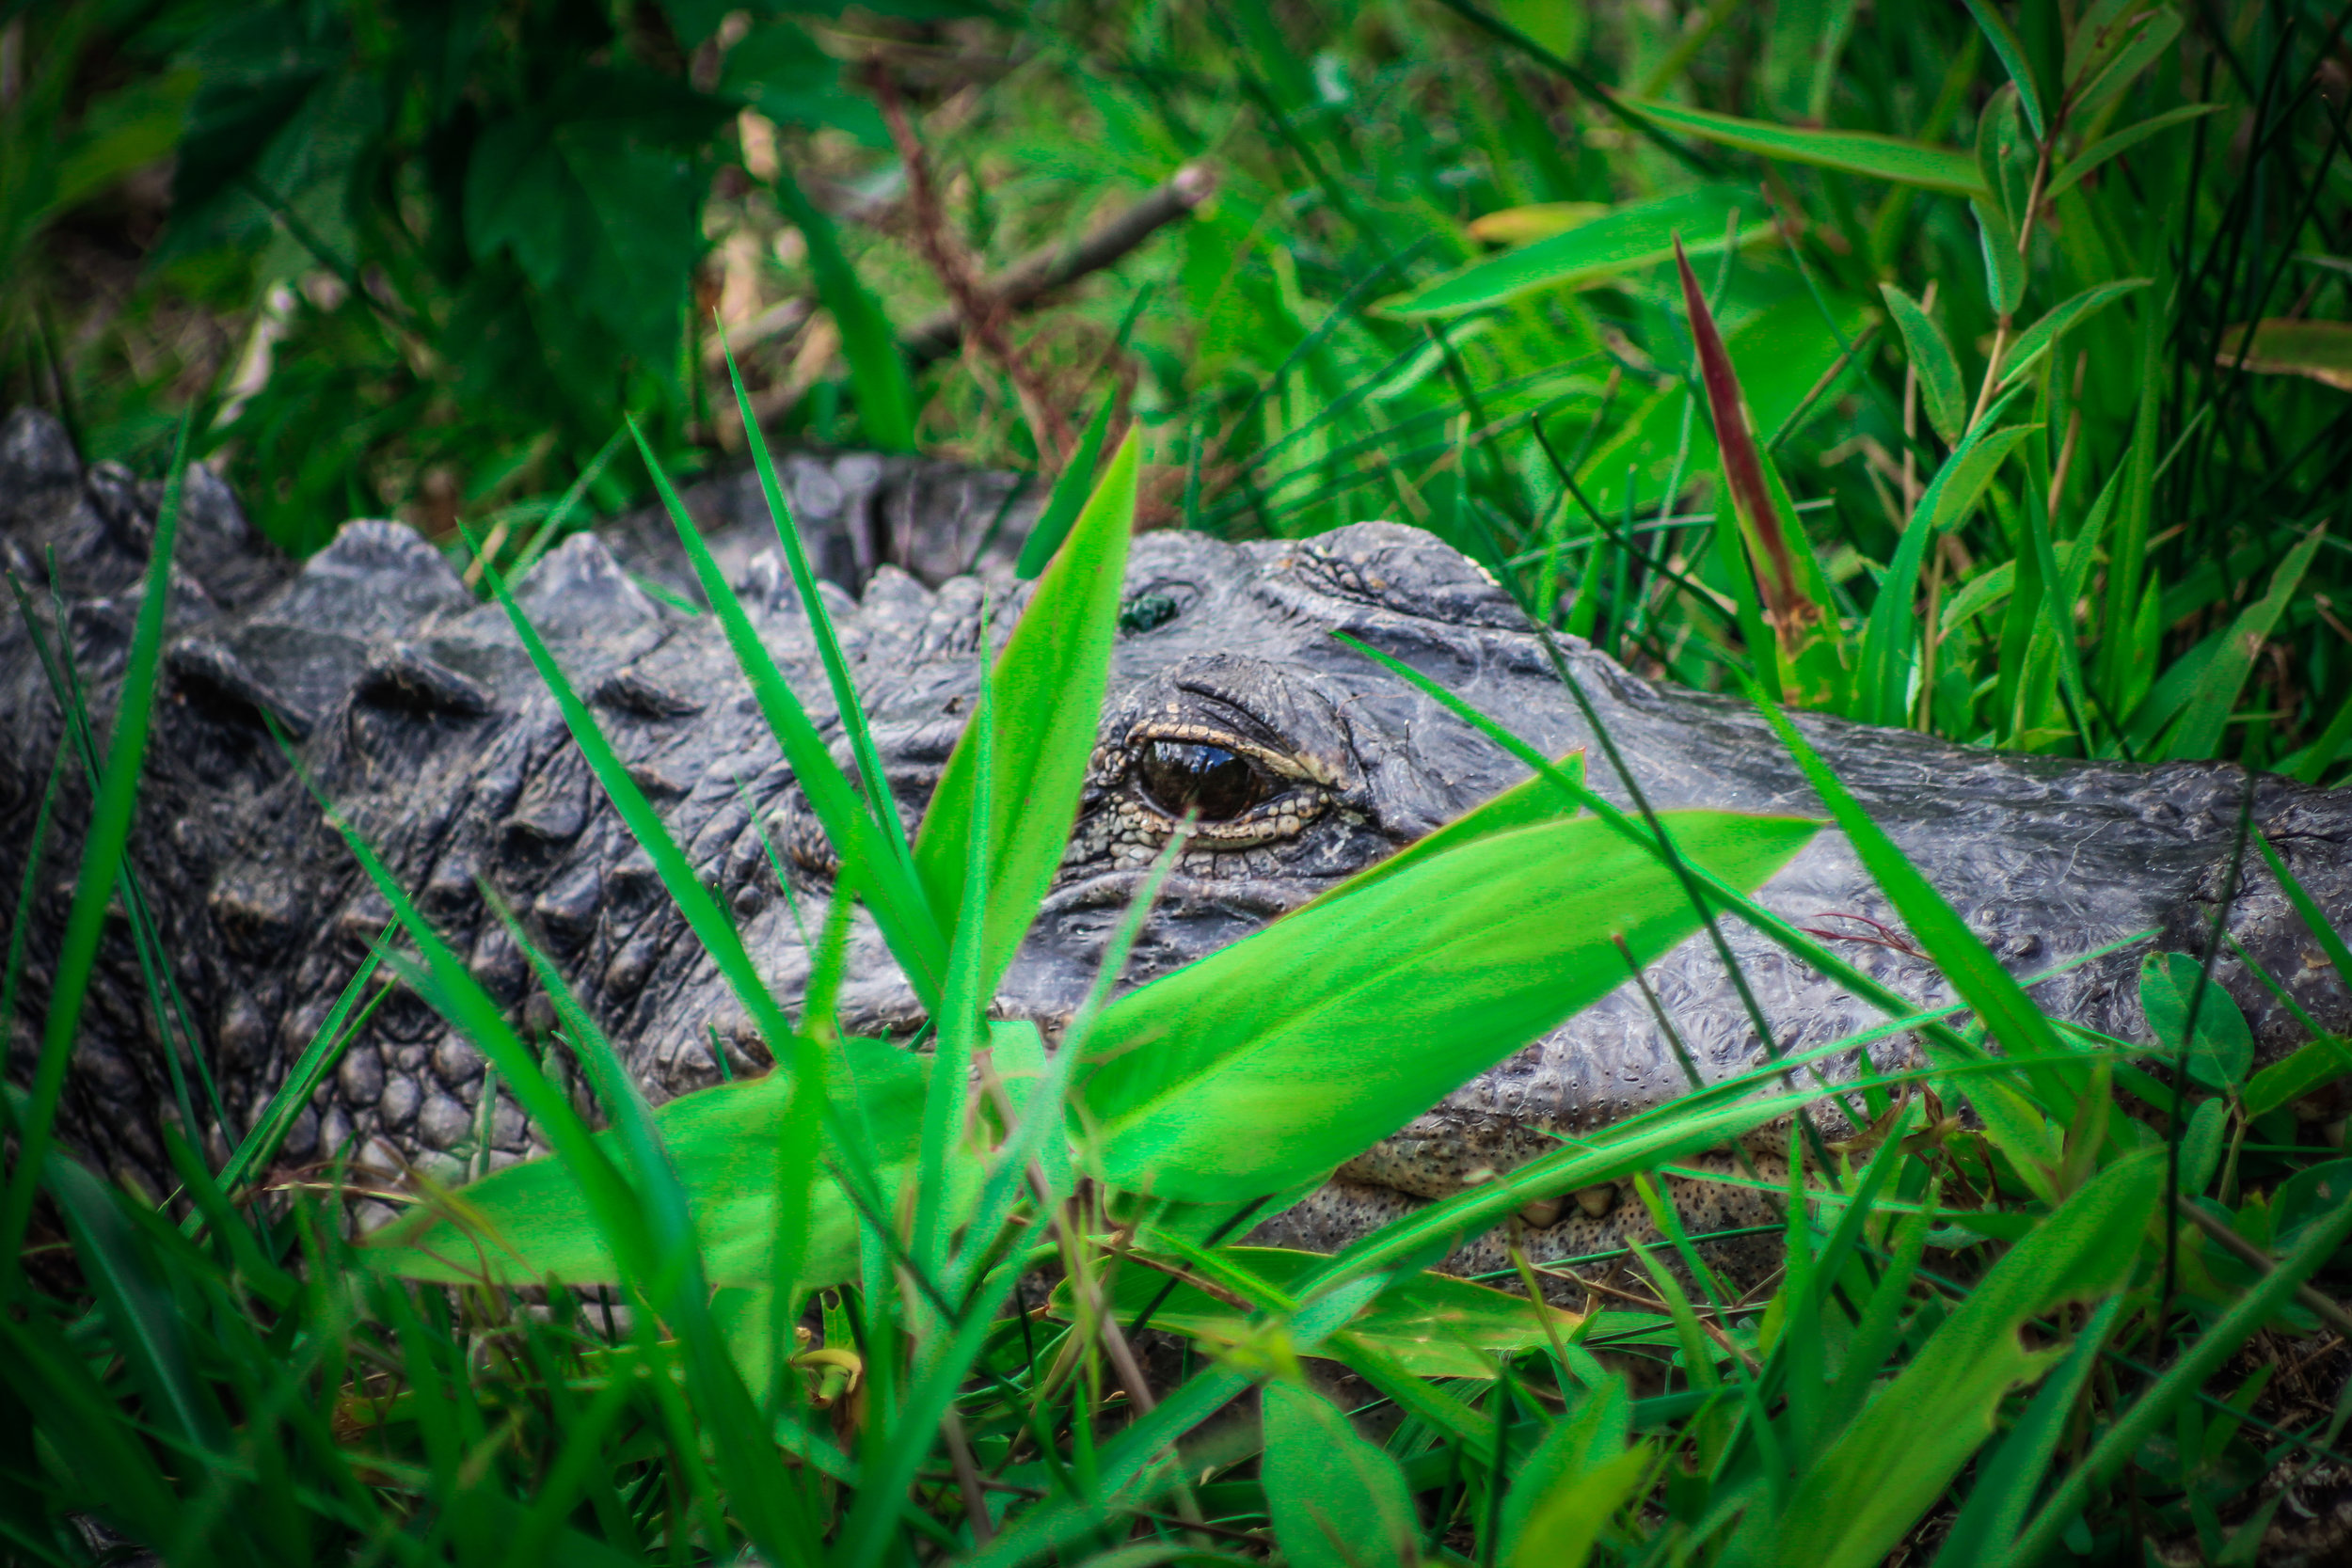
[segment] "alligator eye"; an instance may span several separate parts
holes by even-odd
[[[1153,740],[1145,745],[1138,766],[1142,784],[1155,805],[1174,817],[1197,811],[1203,821],[1226,821],[1237,816],[1268,797],[1267,781],[1252,764],[1229,750],[1212,745]]]

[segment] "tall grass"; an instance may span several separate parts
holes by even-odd
[[[2140,980],[2154,1052],[2043,1016],[1782,717],[1804,705],[2052,752],[2236,757],[2335,777],[2352,691],[2326,633],[2344,553],[2323,531],[2350,447],[2310,335],[2243,325],[2342,313],[2325,193],[2339,182],[2324,19],[2288,5],[2182,21],[2146,7],[1809,9],[1754,34],[1724,5],[1677,24],[1457,5],[1370,9],[1344,33],[1306,13],[1173,6],[1149,30],[1073,10],[1041,35],[1116,136],[1060,155],[1140,171],[1207,150],[1227,162],[1225,204],[1192,229],[1136,420],[1190,468],[1167,494],[1199,526],[1294,533],[1357,517],[1373,496],[1484,560],[1546,628],[1756,699],[1967,1013],[1920,1014],[1749,896],[1818,824],[1717,813],[1629,814],[1454,693],[1429,689],[1534,775],[1427,844],[1187,972],[1116,995],[1150,885],[1060,1039],[986,1017],[995,980],[1042,897],[1078,795],[1106,670],[1126,540],[1152,483],[1137,435],[1056,497],[1058,540],[916,839],[833,761],[681,516],[681,534],[753,689],[861,896],[939,1025],[930,1053],[843,1037],[832,1014],[851,894],[829,913],[807,995],[773,998],[488,561],[482,570],[608,792],[785,1067],[648,1110],[555,962],[531,952],[606,1123],[593,1132],[357,834],[350,846],[397,913],[377,956],[483,1050],[556,1153],[453,1192],[429,1191],[390,1231],[355,1243],[335,1181],[255,1191],[280,1132],[351,1033],[357,980],[248,1143],[219,1169],[167,1131],[182,1190],[161,1205],[103,1183],[52,1147],[56,1096],[135,792],[173,539],[168,498],[80,872],[30,1094],[9,1086],[0,1354],[0,1557],[81,1564],[132,1542],[175,1562],[1291,1561],[1306,1565],[2142,1561],[2146,1544],[2249,1562],[2302,1475],[2345,1458],[2342,1350],[2277,1351],[2352,1323],[2324,1284],[2352,1233],[2351,1164],[2296,1123],[2291,1102],[2352,1062],[2326,1033],[2257,1070],[2245,1021],[2197,959],[2149,953]],[[1680,940],[1743,919],[1920,1038],[1920,1065],[1822,1086],[1794,1071],[1854,1049],[1844,1039],[1627,1120],[1317,1257],[1238,1241],[1340,1163]],[[1425,1271],[1528,1206],[1608,1182],[1629,1186],[1665,1241],[1474,1283]],[[1763,1188],[1782,1208],[1780,1269],[1737,1281],[1677,1212],[1665,1175]],[[1788,1185],[1701,1168],[1698,1155],[1788,1129]],[[745,422],[811,623],[831,636],[753,420]],[[2352,986],[2352,948],[2303,900],[2315,941]],[[1428,1045],[1402,1065],[1383,1041],[1404,1026]],[[2302,896],[2257,835],[2239,847]],[[1465,945],[1518,960],[1460,970]]]

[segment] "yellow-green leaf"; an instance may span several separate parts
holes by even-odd
[[[2344,391],[2352,391],[2352,323],[2274,319],[2235,325],[2226,330],[2217,361],[2225,367],[2239,367],[2257,373],[2300,375]]]

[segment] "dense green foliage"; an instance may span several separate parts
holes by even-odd
[[[283,1094],[298,1106],[346,1038],[380,963],[476,1043],[555,1153],[454,1193],[361,1247],[345,1236],[338,1168],[272,1175],[277,1110],[217,1168],[172,1134],[183,1187],[164,1203],[104,1186],[51,1142],[50,1117],[124,852],[165,595],[154,592],[103,741],[68,692],[71,786],[98,801],[30,1090],[4,1105],[15,1159],[0,1203],[0,1559],[75,1562],[96,1555],[79,1520],[154,1546],[172,1562],[2137,1563],[2143,1539],[2251,1562],[2297,1478],[2343,1465],[2342,1354],[2280,1347],[2352,1318],[2314,1288],[2352,1236],[2351,1167],[2292,1104],[2352,1065],[2344,1040],[2264,1064],[2208,963],[2147,953],[2152,1048],[2048,1019],[1779,717],[1819,707],[2055,752],[2221,755],[2336,777],[2350,737],[2335,21],[2294,5],[1622,8],[1453,1],[1324,12],[1174,4],[975,23],[527,7],[72,8],[9,24],[37,66],[1,111],[8,375],[72,411],[103,456],[156,448],[162,413],[263,482],[256,511],[290,545],[350,508],[397,501],[426,522],[534,523],[579,495],[630,498],[611,458],[636,417],[654,490],[747,428],[812,623],[823,612],[756,432],[946,443],[1054,467],[1108,362],[1134,428],[1076,462],[1035,599],[913,840],[864,799],[680,517],[679,531],[778,741],[936,1032],[922,1053],[840,1037],[832,1014],[847,901],[832,911],[805,998],[770,996],[728,920],[485,561],[578,744],[782,1065],[763,1078],[647,1108],[557,966],[533,955],[562,1040],[596,1091],[593,1129],[356,833],[352,848],[399,914]],[[1112,999],[1139,899],[1096,992],[1055,1045],[986,1019],[1070,824],[1118,610],[1116,586],[1138,509],[1229,531],[1303,532],[1385,510],[1438,530],[1484,562],[1538,617],[1663,673],[1753,694],[1961,1005],[1926,1015],[1749,895],[1816,825],[1711,813],[1630,818],[1495,718],[1433,690],[1535,776],[1399,859],[1194,969]],[[1237,1229],[1663,950],[1710,911],[1747,923],[1884,1012],[1886,1023],[1574,1142],[1321,1258],[1232,1244]],[[913,93],[962,244],[993,258],[1210,156],[1224,184],[1211,206],[1020,342],[909,376],[901,329],[944,289],[903,220],[894,237],[828,222],[808,192],[891,196],[889,120]],[[1668,1243],[1471,1284],[1422,1271],[1527,1204],[1622,1183]],[[1660,1178],[1709,1149],[1784,1140],[1790,1171],[1782,1269],[1725,1278]],[[177,206],[136,299],[91,331],[56,259],[114,178],[178,146]],[[731,389],[686,303],[705,250],[821,299],[791,353],[754,348]],[[155,323],[238,294],[278,313],[274,367],[216,423],[236,366],[141,378]],[[1919,1068],[1836,1085],[1805,1066],[1911,1033]],[[818,36],[909,77],[877,106],[804,43]],[[1630,1301],[1572,1313],[1538,1291],[1621,1261]],[[1343,1366],[1370,1393],[1351,1424],[1306,1369]],[[829,127],[757,157],[752,121]],[[2352,949],[2307,907],[2314,942],[2351,985]],[[1147,1322],[1184,1339],[1167,1364],[1138,1359]],[[1808,1148],[1808,1116],[1848,1123],[1836,1148]]]

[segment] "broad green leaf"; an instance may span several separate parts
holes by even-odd
[[[1577,1405],[1556,1421],[1514,1474],[1502,1506],[1496,1557],[1505,1563],[1517,1562],[1520,1543],[1532,1516],[1548,1504],[1556,1489],[1575,1487],[1581,1481],[1626,1455],[1630,1436],[1631,1399],[1623,1375],[1608,1376]],[[1532,1557],[1531,1563],[1551,1559]],[[1539,1550],[1546,1543],[1530,1543]]]
[[[1576,800],[1540,773],[1522,781],[1391,856],[1360,872],[1281,918],[1290,920],[1328,906],[1440,854],[1487,836],[1573,816],[1578,809]],[[1584,753],[1581,749],[1559,759],[1558,767],[1579,784],[1584,780]]]
[[[389,1270],[408,1277],[457,1283],[486,1277],[511,1283],[612,1281],[621,1268],[572,1174],[552,1156],[510,1166],[445,1197],[446,1208],[421,1208],[371,1237],[368,1252]],[[685,1190],[707,1279],[714,1285],[761,1287],[770,1283],[782,1151],[776,1133],[791,1100],[791,1075],[771,1073],[684,1095],[652,1110],[652,1122]],[[892,1212],[914,1169],[930,1058],[875,1042],[846,1038],[835,1045],[826,1080],[834,1112],[822,1145],[828,1161],[852,1160],[874,1170]],[[828,1176],[814,1184],[798,1282],[809,1290],[856,1277],[858,1217],[847,1193]],[[618,1133],[609,1129],[592,1135],[598,1149],[618,1152]],[[862,1147],[844,1149],[844,1129]]]
[[[1024,546],[1015,567],[1015,576],[1022,580],[1032,580],[1041,573],[1077,518],[1091,491],[1096,467],[1117,401],[1115,396],[1106,396],[1100,411],[1085,432],[1077,451],[1052,487],[1048,502]]]
[[[1403,1568],[1417,1561],[1420,1523],[1403,1475],[1392,1458],[1357,1434],[1345,1417],[1319,1393],[1278,1381],[1266,1386],[1263,1399],[1265,1442],[1262,1478],[1274,1528],[1286,1560],[1299,1568]]]
[[[1582,1316],[1491,1288],[1430,1271],[1400,1276],[1346,1323],[1345,1338],[1386,1354],[1415,1376],[1493,1379],[1498,1357],[1541,1349],[1549,1342],[1546,1323],[1563,1338],[1580,1329]],[[1152,1325],[1221,1346],[1239,1342],[1251,1332],[1249,1313],[1232,1302],[1144,1266],[1122,1267],[1111,1291],[1111,1307],[1128,1323],[1156,1300]],[[1206,1255],[1232,1270],[1193,1271],[1261,1310],[1287,1311],[1329,1259],[1315,1253],[1273,1247],[1226,1246]],[[1651,1320],[1631,1314],[1602,1313],[1596,1333],[1646,1327]],[[1346,1346],[1328,1342],[1314,1354],[1346,1359]],[[1056,1316],[1069,1317],[1066,1290],[1055,1296]]]
[[[684,108],[615,113],[582,101],[591,84],[619,73],[592,70],[560,109],[511,113],[480,132],[464,173],[463,233],[475,260],[487,263],[504,252],[542,294],[564,301],[612,334],[640,361],[658,367],[675,362],[687,304],[689,280],[704,248],[697,215],[705,184],[666,120]],[[707,101],[701,110],[707,126],[725,118],[726,105]]]
[[[1065,852],[1106,690],[1124,570],[1136,500],[1139,436],[1132,430],[1113,456],[1070,536],[1041,578],[993,667],[993,796],[1003,805],[989,827],[991,877],[980,992],[989,995],[1019,944]],[[968,725],[944,769],[914,847],[915,866],[942,926],[951,925],[961,903],[977,765],[976,731]]]
[[[1948,447],[1959,442],[1967,415],[1966,397],[1958,363],[1945,336],[1921,305],[1894,284],[1881,285],[1881,292],[1903,338],[1909,360],[1916,375],[1923,403],[1932,427]]]
[[[2327,534],[2324,523],[2316,527],[2290,551],[2277,570],[2265,595],[2243,610],[2199,676],[2186,706],[2162,754],[2174,759],[2211,757],[2219,751],[2225,726],[2247,679]]]
[[[1087,1049],[1095,1066],[1080,1090],[1093,1162],[1111,1184],[1185,1201],[1232,1201],[1269,1193],[1335,1166],[1409,1120],[1460,1084],[1622,983],[1625,964],[1612,939],[1621,934],[1639,962],[1648,962],[1697,927],[1679,881],[1650,852],[1597,820],[1580,819],[1486,837],[1406,870],[1326,908],[1290,919],[1135,991],[1106,1009]],[[1665,818],[1684,854],[1746,889],[1759,885],[1799,850],[1816,828],[1803,819],[1692,812]]]
[[[2253,1039],[2240,1008],[2219,983],[2207,976],[2200,960],[2180,953],[2152,953],[2142,961],[2138,982],[2139,998],[2153,1036],[2168,1060],[2179,1058],[2185,1048],[2188,1073],[2196,1082],[2215,1089],[2228,1088],[2243,1081],[2252,1062]],[[2194,1039],[2189,1037],[2189,1015],[2193,999],[2196,1012]]]
[[[2352,322],[2267,319],[2226,328],[2217,362],[2226,368],[2240,368],[2255,373],[2300,375],[2344,391],[2352,391]]]
[[[2059,335],[2087,320],[2116,300],[2148,286],[2149,278],[2127,278],[2087,289],[2054,309],[2018,337],[2005,352],[2000,375],[2004,387],[2023,376],[2055,344]]]
[[[1517,245],[1553,237],[1609,214],[1613,208],[1607,203],[1585,201],[1555,201],[1504,209],[1474,218],[1467,227],[1471,237],[1486,242]]]
[[[22,1244],[55,1133],[55,1121],[132,824],[150,730],[171,588],[172,562],[194,413],[193,404],[181,421],[150,548],[150,558],[128,650],[103,775],[97,784],[64,932],[51,970],[48,1009],[26,1106],[17,1124],[19,1145],[0,1212],[0,1268],[21,1268]]]
[[[2352,1045],[2330,1036],[2310,1040],[2288,1056],[2256,1072],[2247,1083],[2241,1099],[2248,1118],[2259,1117],[2290,1103],[2324,1085],[2352,1073]]]
[[[1979,173],[1994,196],[1988,206],[2007,220],[2013,235],[2022,228],[2039,166],[2039,148],[2023,116],[2014,86],[2005,85],[1994,91],[1979,114],[1975,151]]]
[[[1875,133],[1788,127],[1662,102],[1623,98],[1616,101],[1628,111],[1657,125],[1772,159],[1811,165],[1915,187],[1973,197],[1988,194],[1972,157],[1964,151],[1923,144]]]
[[[882,309],[845,255],[829,217],[807,198],[788,172],[779,172],[773,187],[786,217],[800,230],[807,244],[809,262],[820,298],[841,333],[843,354],[849,365],[861,424],[868,440],[886,451],[913,451],[916,404],[904,358]]]
[[[1935,1559],[1933,1568],[1966,1568],[1990,1560],[2010,1545],[2044,1481],[2052,1456],[2126,1299],[2116,1295],[2097,1309],[2075,1339],[2061,1366],[2042,1385],[2021,1419],[1979,1469],[1965,1504]]]
[[[1744,220],[1735,244],[1743,245],[1772,234],[1767,202],[1754,191],[1731,186],[1704,186],[1672,196],[1622,205],[1570,230],[1474,262],[1410,293],[1383,301],[1376,308],[1381,314],[1403,319],[1433,318],[1500,305],[1543,289],[1585,286],[1670,261],[1677,233],[1692,253],[1710,254],[1722,251],[1733,213]]]
[[[2026,277],[2025,264],[2018,248],[2018,231],[1997,209],[1980,200],[1970,203],[1978,222],[1981,252],[1985,269],[1987,294],[1997,315],[2011,316],[2023,302]]]
[[[1750,1561],[1793,1568],[1867,1568],[1884,1560],[1993,1432],[2000,1402],[2013,1387],[2036,1381],[2064,1354],[2057,1349],[2027,1350],[2020,1338],[2022,1329],[2063,1302],[2103,1302],[2126,1285],[2164,1186],[2164,1155],[2153,1148],[2118,1162],[2095,1177],[1996,1264],[1890,1384],[1877,1390],[1857,1418],[1804,1474],[1778,1514],[1758,1509],[1744,1522],[1734,1547],[1746,1546]]]
[[[2189,104],[2151,118],[2113,133],[2080,150],[2051,180],[2046,195],[2054,200],[2106,162],[2153,136],[2180,124],[2220,110],[2220,104]]]
[[[1766,705],[1763,710],[1809,783],[1829,807],[1851,847],[1916,941],[2010,1054],[2059,1059],[2070,1054],[2048,1019],[1938,890],[1908,860],[1776,706]],[[2025,1069],[2040,1101],[2039,1115],[2006,1085],[1989,1079],[1971,1087],[1970,1099],[2024,1178],[2046,1199],[2055,1196],[2042,1164],[2047,1149],[2039,1126],[2044,1115],[2063,1123],[2072,1116],[2086,1075],[2051,1066]]]
[[[2047,120],[2042,108],[2042,95],[2035,80],[2023,43],[2004,17],[1986,0],[1964,0],[2006,70],[2016,91],[2019,105],[2037,143],[2047,140]]]
[[[1532,1509],[1507,1562],[1514,1568],[1583,1568],[1601,1530],[1629,1500],[1651,1466],[1651,1455],[1647,1446],[1635,1446],[1597,1465],[1563,1476]]]
[[[2184,19],[2174,8],[2163,4],[2126,23],[2123,27],[2101,40],[2082,63],[2082,79],[2072,86],[2071,112],[2079,117],[2091,117],[2109,100],[2120,93],[2167,51],[2184,29]]]

